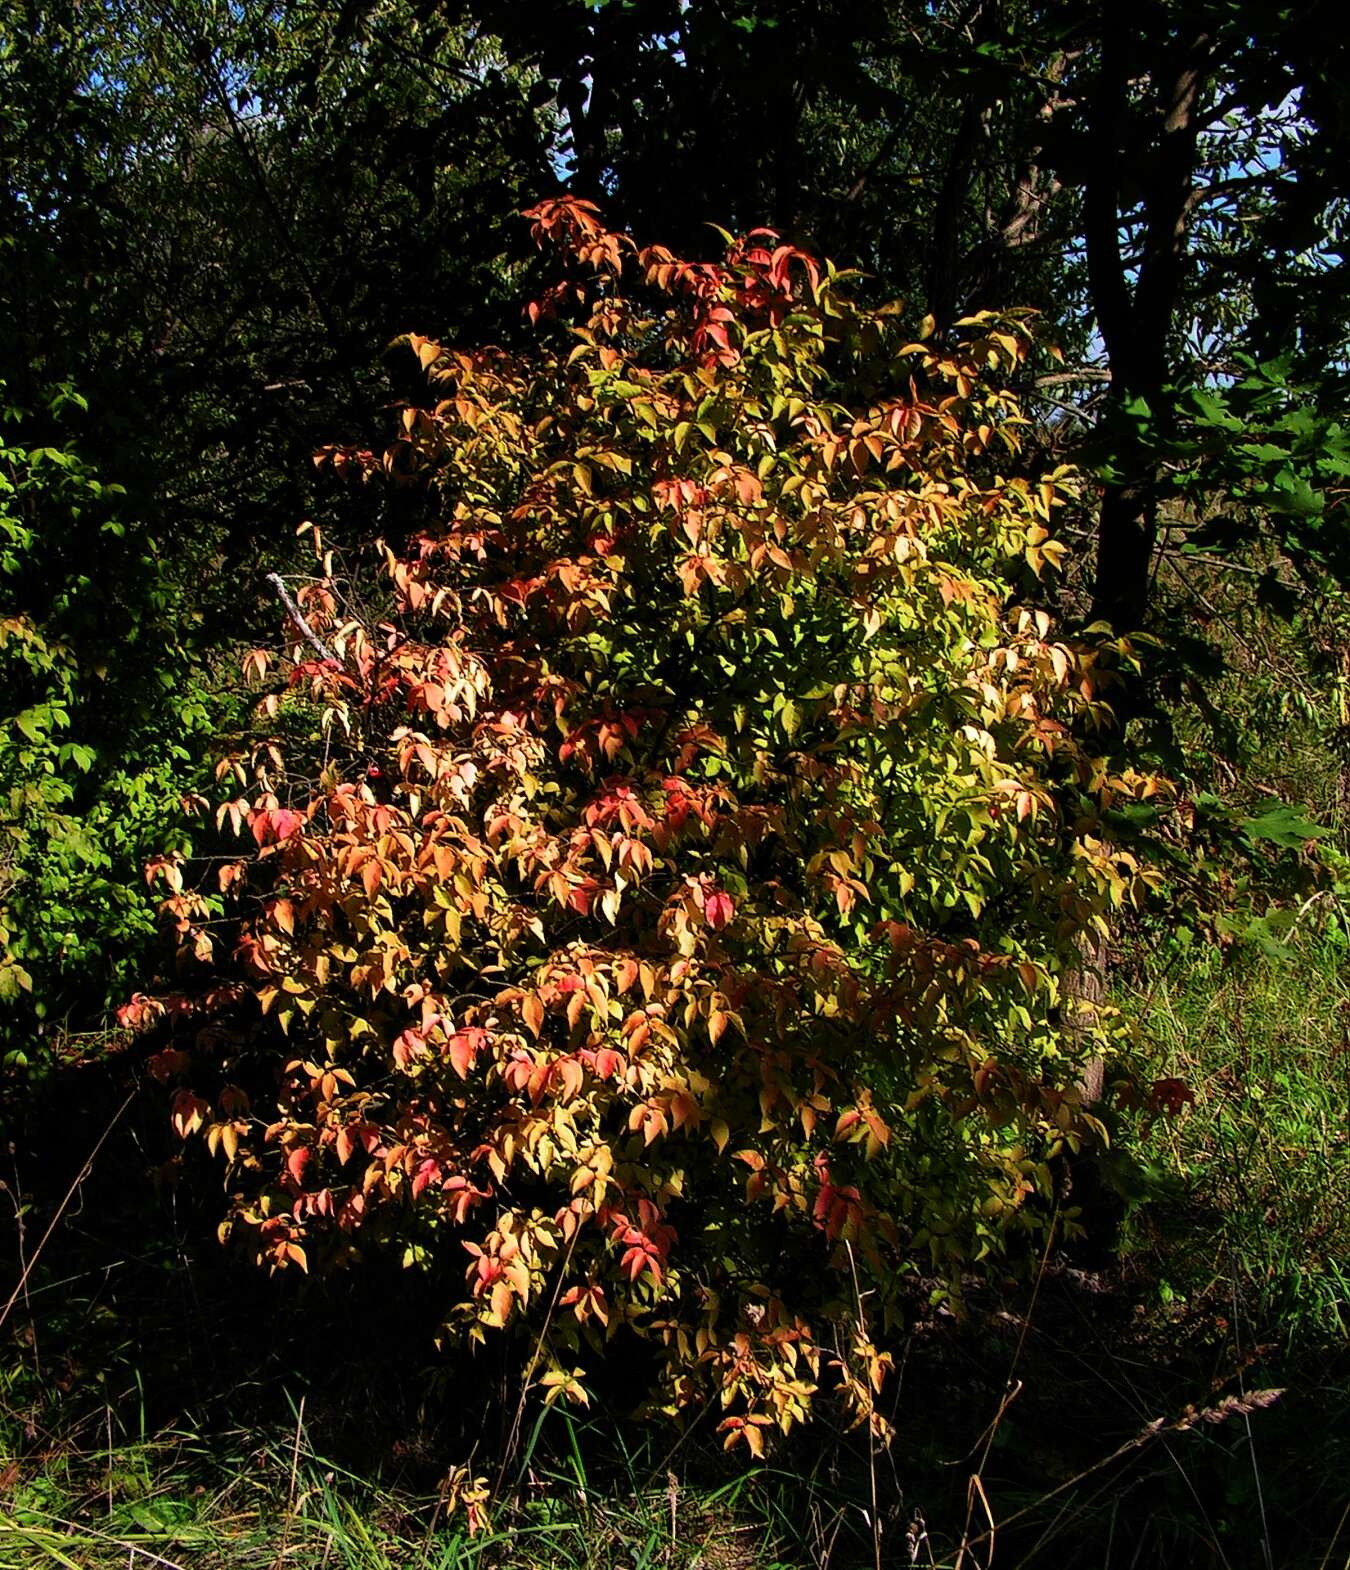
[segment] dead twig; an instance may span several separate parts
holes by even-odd
[[[75,1176],[36,1248],[22,1270],[19,1280],[0,1313],[0,1329],[4,1326],[18,1298],[24,1294],[29,1278],[53,1232],[90,1171],[96,1158],[135,1095],[134,1090],[129,1092],[95,1143],[93,1148]]]
[[[1213,1406],[1200,1409],[1190,1405],[1175,1419],[1156,1418],[1110,1453],[1057,1486],[1032,1503],[1004,1518],[998,1525],[1004,1530],[1093,1475],[1169,1433],[1190,1431],[1201,1424],[1216,1425],[1236,1416],[1247,1416],[1253,1411],[1270,1406],[1285,1393],[1281,1387],[1250,1392],[1245,1396],[1228,1396]],[[992,1541],[992,1528],[961,1546],[973,1548]]]

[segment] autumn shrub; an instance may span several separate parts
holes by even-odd
[[[126,1022],[175,1036],[151,1060],[172,1091],[173,1123],[224,1162],[232,1209],[225,1230],[267,1266],[331,1270],[385,1247],[463,1284],[446,1308],[448,1336],[519,1330],[527,1383],[584,1402],[586,1369],[622,1333],[653,1349],[655,1405],[677,1414],[716,1391],[728,1445],[792,1426],[827,1386],[867,1417],[887,1360],[873,1345],[909,1271],[954,1288],[979,1259],[1040,1242],[1053,1209],[1051,1162],[1093,1127],[1076,1085],[1110,1021],[1074,1017],[1065,993],[1083,935],[1142,894],[1151,874],[1107,828],[1107,814],[1159,787],[1102,759],[1104,650],[1056,629],[1041,584],[1063,558],[1055,518],[1076,494],[1072,472],[1039,472],[1018,452],[1023,423],[1005,376],[1032,352],[1026,321],[975,317],[961,342],[906,341],[897,311],[861,309],[841,272],[761,232],[731,243],[721,264],[692,264],[609,231],[587,203],[551,200],[531,213],[538,239],[558,251],[560,284],[531,308],[539,338],[520,352],[410,341],[431,388],[382,453],[338,447],[319,455],[371,499],[413,489],[432,522],[382,541],[383,602],[324,553],[285,614],[284,654],[251,654],[266,733],[252,752],[224,760],[218,824],[234,851],[210,867],[168,856],[154,866],[181,949],[181,990],[131,1001]]]

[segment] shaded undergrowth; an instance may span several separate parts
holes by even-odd
[[[1139,1153],[1167,1188],[1168,1201],[1139,1207],[1125,1243],[1137,1266],[1153,1271],[1164,1296],[1208,1302],[1219,1316],[1245,1318],[1257,1339],[1275,1339],[1292,1351],[1345,1340],[1350,1324],[1350,977],[1339,915],[1301,940],[1287,959],[1241,952],[1225,957],[1210,948],[1181,956],[1146,979],[1132,1007],[1157,1074],[1184,1081],[1194,1099],[1181,1116],[1157,1122]]]
[[[719,1451],[713,1411],[683,1432],[639,1423],[629,1411],[641,1352],[617,1342],[586,1413],[528,1405],[514,1440],[515,1393],[493,1356],[438,1362],[436,1288],[383,1265],[335,1280],[265,1279],[230,1262],[216,1243],[210,1194],[150,1178],[170,1153],[153,1096],[124,1105],[127,1087],[106,1067],[58,1075],[24,1104],[7,1157],[5,1256],[11,1286],[31,1266],[6,1320],[0,1374],[0,1566],[389,1567],[650,1567],[944,1566],[1343,1565],[1349,1553],[1350,1367],[1345,1354],[1343,1261],[1350,1259],[1345,983],[1335,935],[1309,933],[1289,966],[1205,960],[1160,970],[1126,999],[1163,1072],[1186,1079],[1196,1100],[1119,1154],[1130,1199],[1120,1258],[1090,1270],[1083,1255],[1053,1253],[1041,1274],[971,1282],[965,1319],[936,1308],[916,1282],[886,1398],[898,1437],[888,1452],[822,1421],[750,1468]],[[475,1475],[489,1484],[488,1525],[473,1536],[454,1496]],[[42,1235],[67,1193],[72,1199],[39,1253]]]

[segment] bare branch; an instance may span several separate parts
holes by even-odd
[[[313,631],[279,574],[274,572],[266,575],[266,582],[272,585],[291,619],[305,640],[316,652],[323,659],[338,663],[335,655]]]

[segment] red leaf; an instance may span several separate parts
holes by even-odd
[[[486,1032],[480,1028],[466,1028],[457,1032],[450,1038],[446,1049],[453,1068],[462,1080],[467,1078],[477,1052],[486,1040]]]
[[[165,1048],[151,1056],[147,1061],[147,1067],[154,1078],[162,1084],[167,1082],[170,1077],[187,1066],[190,1058],[186,1052],[173,1048]]]
[[[273,843],[280,843],[300,831],[305,820],[304,815],[291,809],[260,809],[252,813],[249,821],[252,834],[260,848]]]
[[[201,1127],[209,1108],[207,1103],[192,1092],[184,1089],[176,1092],[171,1105],[171,1123],[181,1139],[186,1139]]]

